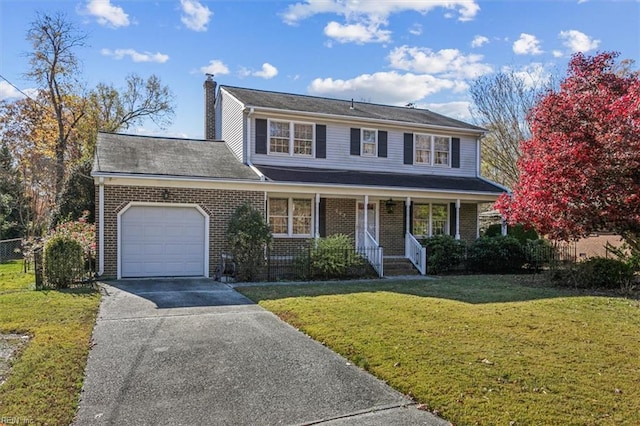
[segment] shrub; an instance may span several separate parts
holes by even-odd
[[[514,225],[507,225],[507,234],[512,237],[516,238],[521,244],[525,244],[527,240],[538,240],[539,237],[536,231],[532,228],[527,228],[521,224]],[[500,224],[493,224],[488,227],[485,232],[483,236],[490,237],[494,237],[501,236],[502,228]]]
[[[96,241],[95,224],[89,222],[90,212],[84,211],[79,219],[75,221],[68,221],[58,224],[50,233],[47,239],[57,235],[60,235],[75,240],[80,244],[82,248],[86,271],[94,271],[96,252]]]
[[[362,256],[355,251],[353,238],[344,234],[335,234],[325,238],[320,238],[313,242],[314,246],[309,253],[309,258],[298,259],[299,265],[307,265],[313,279],[345,278],[353,274],[353,269],[362,266],[365,261]]]
[[[45,242],[44,257],[44,275],[48,285],[57,288],[66,288],[70,284],[79,280],[84,276],[84,262],[82,245],[76,240],[66,235],[59,234],[51,237]]]
[[[488,273],[506,273],[517,272],[522,268],[526,261],[522,246],[518,240],[510,236],[485,237],[478,238],[470,247],[467,254],[467,264],[470,269],[475,272]]]
[[[262,213],[247,203],[245,203],[236,209],[229,222],[227,230],[227,240],[229,244],[231,252],[237,265],[237,276],[240,281],[253,281],[257,276],[259,269],[264,263],[264,251],[270,243],[272,239],[271,231],[262,214]]]
[[[634,279],[634,272],[632,267],[625,262],[615,259],[596,257],[577,264],[575,270],[576,275],[575,282],[576,286],[582,288],[599,288],[614,289],[629,288]]]
[[[448,235],[441,235],[423,239],[420,243],[427,248],[427,269],[429,274],[439,274],[448,272],[457,267],[464,258],[466,249],[464,243]]]

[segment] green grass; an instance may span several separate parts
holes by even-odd
[[[0,418],[29,420],[34,424],[67,425],[71,422],[76,411],[90,343],[90,339],[100,299],[99,292],[85,290],[65,291],[33,291],[34,275],[21,273],[22,262],[0,263],[0,333],[26,333],[32,337],[30,342],[14,362],[7,381],[0,387]]]
[[[415,281],[390,281],[365,283],[292,286],[246,287],[238,290],[311,336],[359,365],[456,425],[640,425],[640,305],[638,301],[612,296],[592,296],[561,289],[521,284],[522,277],[498,276],[468,276]]]

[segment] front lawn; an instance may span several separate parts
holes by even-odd
[[[33,291],[34,275],[21,273],[22,262],[0,263],[0,333],[29,334],[32,338],[22,353],[14,362],[7,381],[0,386],[0,418],[7,421],[35,424],[66,425],[71,422],[76,410],[89,348],[91,335],[100,299],[99,292],[86,290],[48,291]]]
[[[640,302],[619,297],[592,296],[560,289],[518,284],[522,277],[500,276],[468,276],[415,281],[384,280],[367,283],[255,287],[239,288],[241,292],[301,330],[380,378],[456,425],[638,425],[640,419]]]

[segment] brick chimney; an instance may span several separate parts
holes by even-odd
[[[206,74],[207,78],[203,85],[205,98],[205,121],[204,134],[206,140],[213,140],[216,138],[215,133],[215,123],[216,119],[215,114],[215,100],[217,83],[213,79],[213,74]]]

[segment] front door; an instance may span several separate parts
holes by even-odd
[[[379,238],[378,235],[379,209],[379,205],[377,201],[372,203],[368,203],[367,220],[367,229],[371,236],[373,236],[378,242]],[[364,246],[364,202],[357,202],[356,229],[356,247],[360,247]]]

